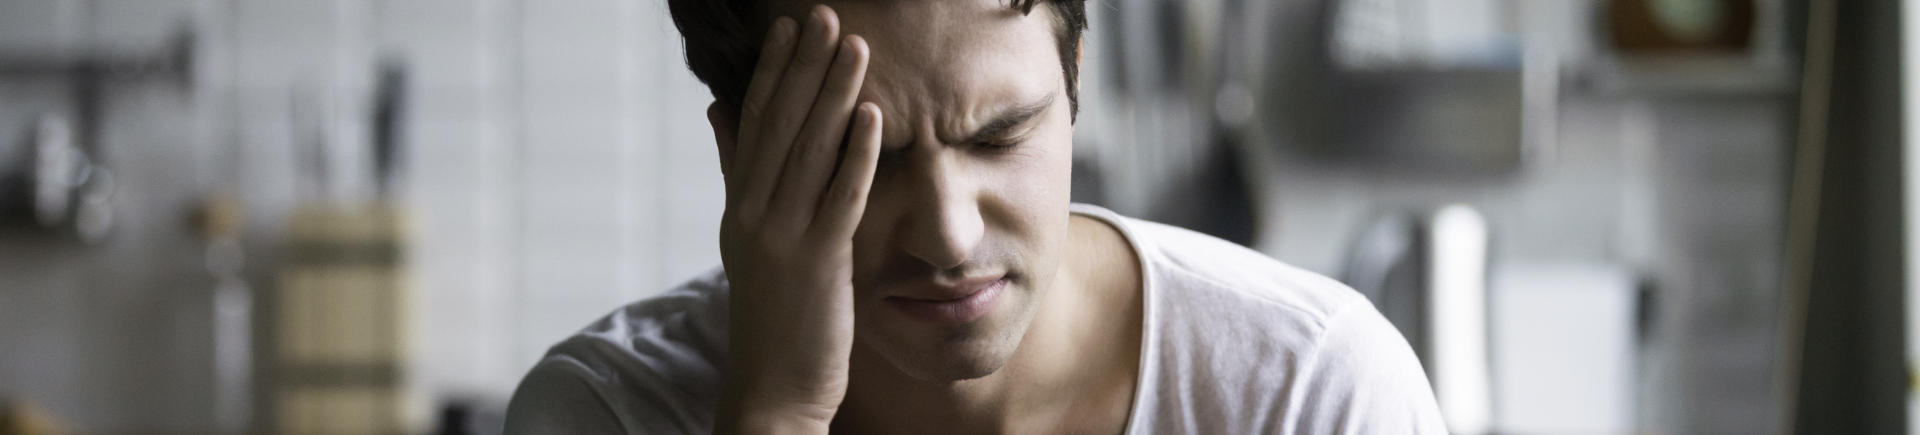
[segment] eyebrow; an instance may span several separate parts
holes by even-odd
[[[1003,138],[1010,130],[1023,124],[1038,115],[1051,106],[1055,98],[1056,93],[1050,93],[1046,96],[1028,103],[1017,105],[1001,113],[969,135],[963,140],[956,143],[967,144],[980,143]]]

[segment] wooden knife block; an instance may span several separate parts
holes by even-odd
[[[357,207],[319,207],[297,210],[290,219],[288,252],[278,275],[278,302],[276,308],[277,338],[273,353],[276,434],[390,434],[423,432],[425,414],[422,401],[409,385],[408,320],[412,316],[406,254],[406,221],[400,211],[380,204]]]

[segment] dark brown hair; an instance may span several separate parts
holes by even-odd
[[[754,8],[757,2],[775,0],[667,0],[669,11],[676,26],[683,36],[686,61],[693,74],[709,87],[715,99],[736,110],[740,107],[759,54],[761,36],[764,32]],[[1057,47],[1072,113],[1077,118],[1078,43],[1087,25],[1084,0],[1010,0],[1012,7],[1028,15],[1037,3],[1048,2],[1056,16]]]

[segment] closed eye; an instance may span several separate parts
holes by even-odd
[[[979,148],[993,150],[1003,150],[1015,148],[1020,145],[1020,141],[1008,140],[991,140],[976,142],[974,145]]]
[[[994,117],[960,142],[987,148],[1005,148],[1020,141],[1008,139],[1009,137],[1018,135],[1018,129],[1051,107],[1055,94],[1050,94],[1038,100],[1015,106]]]

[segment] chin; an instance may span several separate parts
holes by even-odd
[[[957,326],[933,326],[889,315],[884,324],[862,330],[864,346],[884,359],[897,370],[911,378],[934,383],[948,383],[986,377],[1000,370],[1015,354],[1034,315],[1030,292],[1009,292],[1009,298],[987,316],[969,324]]]
[[[986,377],[998,371],[1011,357],[1011,353],[996,349],[971,349],[954,352],[935,351],[921,354],[917,357],[893,361],[894,367],[912,378],[931,383],[949,383]]]

